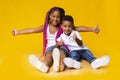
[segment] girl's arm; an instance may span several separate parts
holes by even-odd
[[[35,28],[28,28],[23,30],[19,30],[13,29],[12,33],[14,36],[18,35],[25,34],[38,33],[43,32],[43,24],[42,26]]]
[[[84,26],[76,26],[75,29],[76,31],[81,32],[93,32],[97,34],[99,33],[100,29],[99,30],[99,25],[96,25],[96,27],[92,27],[92,28]]]
[[[55,47],[58,48],[61,46],[65,45],[64,44],[62,40],[62,39],[56,43]]]
[[[61,46],[65,45],[64,44],[64,43],[60,41],[56,43],[55,47],[58,48]]]

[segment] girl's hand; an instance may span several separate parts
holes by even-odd
[[[100,29],[99,30],[99,25],[95,25],[97,26],[93,28],[93,33],[94,31],[97,35],[99,33]]]
[[[18,34],[18,33],[16,29],[13,29],[12,33],[14,37],[15,36]]]
[[[64,44],[62,40],[62,38],[58,43],[59,46],[63,46]]]

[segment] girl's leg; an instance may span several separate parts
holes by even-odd
[[[43,63],[43,61],[39,60],[37,56],[36,58],[36,56],[32,54],[32,55],[29,56],[29,61],[31,65],[32,65],[37,69],[44,73],[48,72],[49,68],[46,64]]]
[[[65,69],[65,65],[63,61],[63,60],[66,56],[67,53],[66,52],[64,49],[60,49],[60,71],[64,71]]]
[[[49,68],[52,64],[53,63],[52,56],[52,49],[55,47],[49,47],[51,48],[47,49],[45,55],[46,53],[44,61],[42,61],[35,56],[34,55],[30,55],[29,58],[30,63],[36,68],[40,70],[40,71],[46,73],[44,72],[48,72]]]
[[[52,51],[53,63],[53,71],[58,72],[60,68],[59,69],[60,63],[60,50],[58,48],[54,48],[53,53]]]
[[[47,51],[45,56],[44,63],[49,67],[51,67],[53,62],[52,53],[51,49],[50,51]]]

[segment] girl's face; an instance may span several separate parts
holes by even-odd
[[[59,11],[55,11],[51,13],[50,16],[50,20],[49,21],[52,25],[57,26],[59,23],[60,25],[60,16],[61,18],[60,13]]]
[[[63,21],[61,26],[64,33],[65,34],[69,36],[73,29],[73,25],[72,22],[68,21]]]

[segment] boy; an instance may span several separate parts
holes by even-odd
[[[84,59],[88,61],[91,65],[92,68],[95,69],[100,68],[98,67],[104,66],[108,64],[110,59],[109,56],[102,56],[101,58],[97,58],[93,56],[93,55],[87,47],[83,44],[82,39],[77,31],[74,30],[74,21],[72,17],[68,15],[64,16],[64,17],[62,21],[61,27],[62,27],[63,32],[59,38],[56,40],[58,41],[55,46],[58,47],[62,46],[63,45],[67,45],[67,46],[70,51],[68,55],[69,57],[64,58],[64,60],[63,60],[66,66],[70,68],[72,68],[79,69],[81,65],[79,61],[81,60],[79,59]]]

